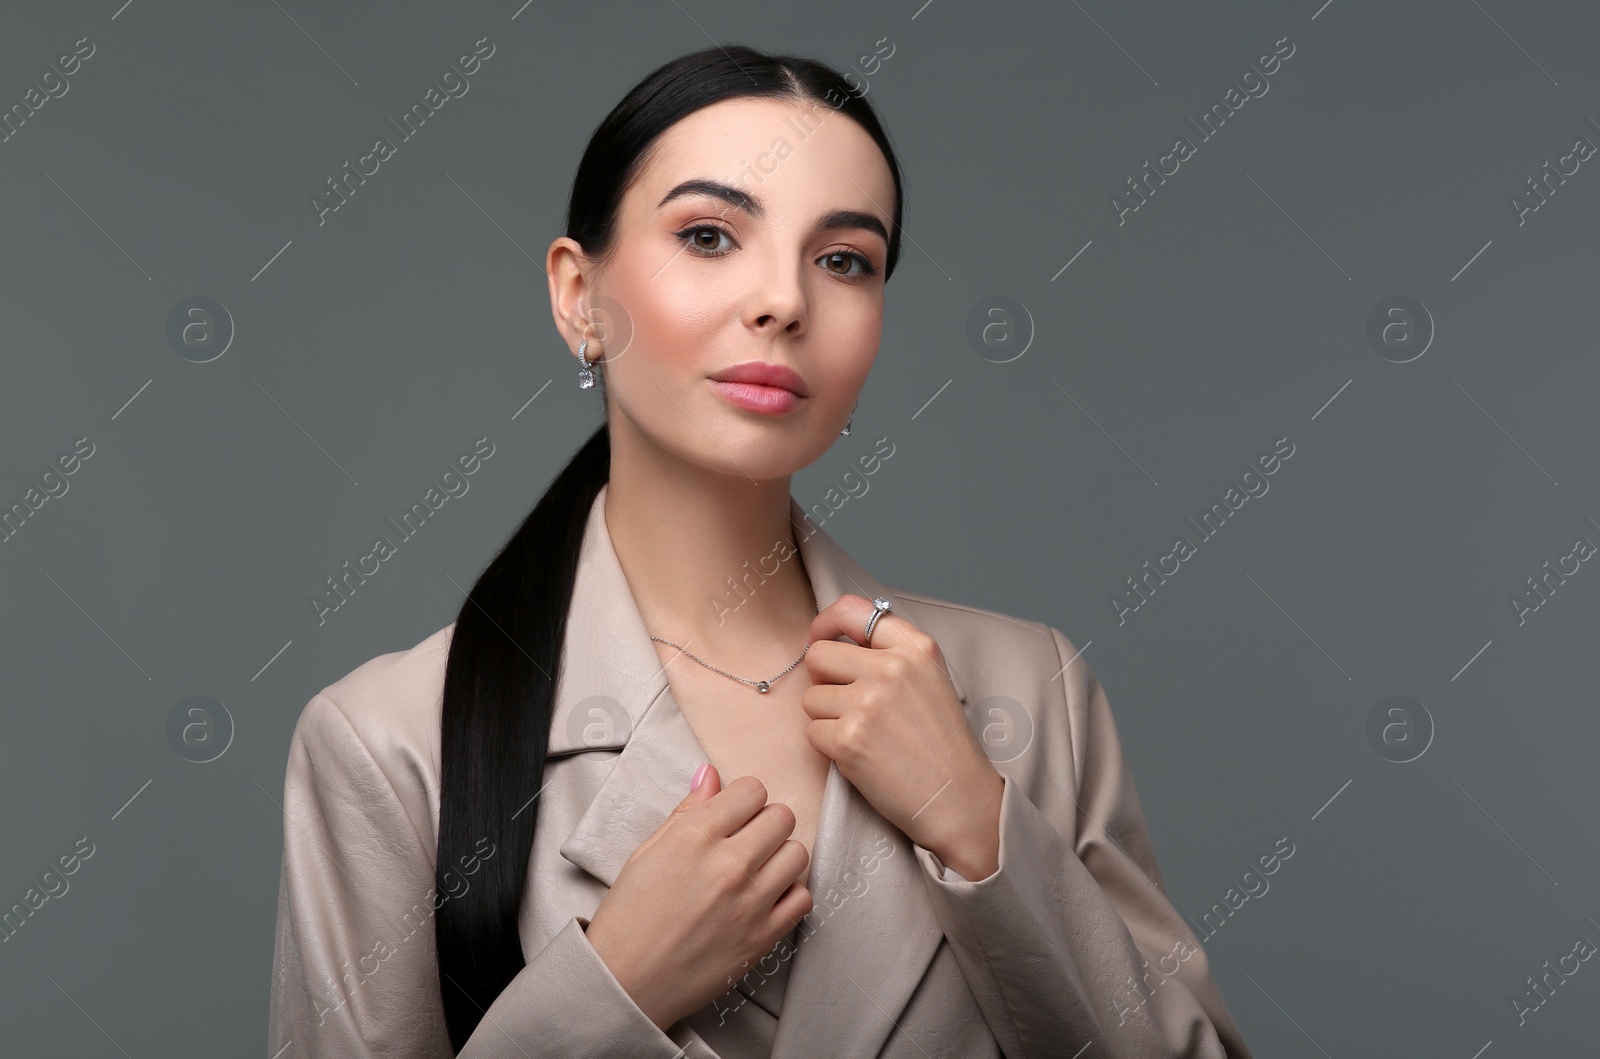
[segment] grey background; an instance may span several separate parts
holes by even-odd
[[[896,51],[868,81],[907,170],[906,250],[890,293],[884,343],[849,436],[793,483],[808,506],[883,435],[897,452],[825,528],[888,584],[1050,623],[1071,636],[1106,684],[1175,906],[1195,921],[1284,837],[1296,852],[1205,946],[1227,1002],[1258,1057],[1547,1055],[1593,1049],[1600,967],[1587,963],[1520,1027],[1508,998],[1582,934],[1598,942],[1594,681],[1600,578],[1589,561],[1520,626],[1508,598],[1582,536],[1597,542],[1596,158],[1520,222],[1510,197],[1582,137],[1600,145],[1595,11],[1557,2],[1026,4],[601,4],[597,5],[113,2],[7,6],[0,35],[0,100],[9,106],[82,36],[96,45],[70,85],[0,146],[5,383],[0,393],[0,508],[16,502],[84,435],[96,451],[0,551],[5,626],[0,905],[10,906],[83,835],[97,851],[0,951],[0,1025],[6,1054],[252,1056],[264,1049],[286,743],[310,695],[375,654],[406,648],[452,620],[463,591],[598,418],[550,321],[542,261],[588,133],[627,88],[659,62],[717,40],[809,55],[846,69],[886,36]],[[497,446],[469,486],[320,627],[307,600],[482,435]],[[480,37],[497,51],[451,102],[320,227],[308,199]],[[193,364],[167,343],[168,313],[197,294],[223,303],[238,330],[223,356]],[[237,728],[222,757],[197,765],[168,744],[168,714],[191,694],[222,702]],[[1420,700],[1436,727],[1426,754],[1395,764],[1368,742],[1368,714],[1391,694]],[[1368,313],[1396,294],[1420,300],[1437,330],[1423,355],[1395,364],[1367,342]],[[1296,452],[1211,541],[1187,527],[1283,436]],[[1188,125],[1284,36],[1296,52],[1209,141]],[[1198,553],[1121,624],[1108,599],[1185,533]],[[1198,150],[1122,225],[1111,196],[1185,135]],[[968,316],[999,294],[1027,309],[1003,357],[967,343]]]

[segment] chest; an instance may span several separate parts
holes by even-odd
[[[674,699],[725,785],[740,776],[755,776],[767,789],[769,802],[785,803],[797,817],[792,837],[814,855],[814,842],[830,761],[811,746],[804,733],[810,720],[801,705],[801,696],[810,683],[803,666],[783,677],[765,694],[705,669],[697,672],[676,663],[669,668],[669,681]]]

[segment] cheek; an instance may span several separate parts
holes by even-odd
[[[825,331],[818,332],[819,346],[830,351],[830,374],[842,386],[853,389],[859,388],[869,374],[880,346],[883,317],[881,303],[874,304],[864,301],[847,303],[828,315]]]
[[[627,356],[640,356],[669,368],[695,366],[704,360],[719,321],[726,318],[718,291],[693,282],[689,269],[680,267],[684,262],[675,261],[653,275],[649,271],[628,275],[621,284],[613,285],[612,294],[628,309],[633,330]]]

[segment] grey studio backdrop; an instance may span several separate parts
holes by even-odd
[[[542,264],[588,133],[627,88],[657,63],[715,41],[809,54],[850,70],[881,111],[907,166],[907,236],[879,357],[848,436],[793,482],[801,504],[836,507],[822,527],[888,584],[1059,626],[1106,685],[1173,901],[1200,934],[1223,994],[1257,1057],[1548,1056],[1592,1052],[1600,1001],[1600,868],[1595,845],[1595,638],[1600,618],[1595,331],[1600,102],[1595,11],[1560,2],[956,4],[532,4],[111,2],[7,6],[0,35],[5,369],[0,415],[5,643],[0,884],[0,1052],[105,1057],[263,1055],[289,735],[307,699],[366,659],[408,647],[452,620],[466,588],[598,418],[598,391],[583,392],[551,322]],[[401,136],[397,119],[477,49],[469,89]],[[334,609],[313,603],[383,535],[397,551]],[[389,521],[462,482],[409,538]],[[341,200],[327,189],[350,164],[371,173]],[[850,473],[886,437],[894,452],[870,477]],[[469,476],[444,476],[477,446],[492,451]]]

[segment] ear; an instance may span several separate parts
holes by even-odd
[[[584,309],[588,291],[588,275],[590,264],[580,245],[573,239],[564,236],[553,240],[547,252],[545,270],[547,274],[553,322],[568,344],[569,352],[575,352],[579,343],[586,337],[595,343],[595,337],[585,334],[588,323]]]

